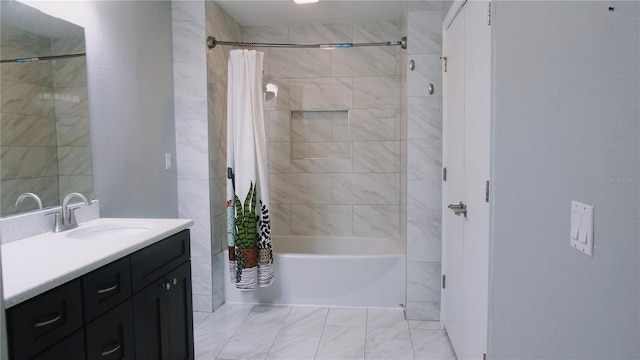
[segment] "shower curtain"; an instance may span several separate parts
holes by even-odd
[[[270,231],[268,177],[263,106],[262,75],[264,53],[253,50],[231,50],[228,62],[227,127],[227,237],[229,249],[229,262],[231,279],[238,289],[254,289],[258,286],[263,287],[269,286],[273,279],[273,261]]]

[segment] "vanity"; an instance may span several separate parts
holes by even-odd
[[[80,224],[79,228],[57,233],[49,232],[2,245],[3,282],[10,358],[14,360],[138,359],[194,359],[189,228],[194,221],[185,219],[114,219],[100,218]]]

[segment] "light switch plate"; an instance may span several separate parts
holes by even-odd
[[[584,253],[589,256],[593,256],[594,230],[594,207],[590,205],[585,204],[575,201],[571,201],[571,215],[570,238],[570,245],[576,249]]]

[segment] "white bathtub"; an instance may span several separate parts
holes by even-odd
[[[240,291],[230,282],[228,266],[224,266],[225,272],[225,302],[237,303],[342,306],[375,307],[397,307],[405,302],[405,254],[403,245],[400,239],[291,236],[273,237],[275,276],[274,282],[269,288],[259,288],[254,291]]]

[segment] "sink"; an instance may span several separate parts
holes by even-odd
[[[151,229],[150,225],[146,223],[108,223],[110,224],[91,225],[93,226],[82,227],[69,231],[65,236],[72,239],[80,239],[119,238],[126,237],[137,234],[143,233]]]

